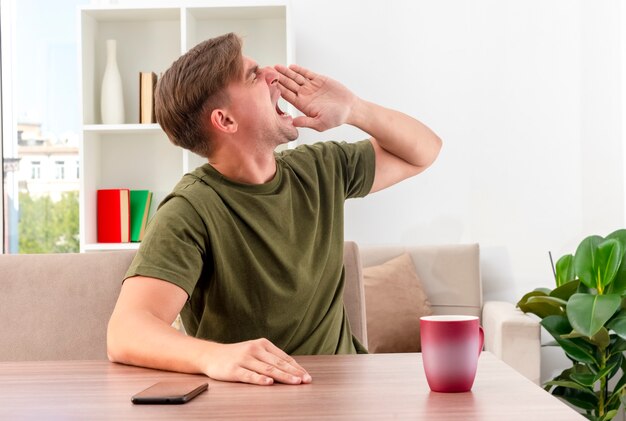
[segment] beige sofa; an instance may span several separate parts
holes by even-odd
[[[135,251],[121,251],[80,254],[18,255],[0,255],[0,319],[3,325],[0,347],[0,361],[33,360],[106,359],[106,327],[121,287],[121,280],[134,255]],[[485,333],[485,349],[493,353],[535,382],[539,381],[539,325],[507,303],[482,303],[482,296],[477,245],[464,245],[404,248],[400,247],[362,247],[360,251],[354,243],[346,242],[345,249],[346,284],[344,294],[348,316],[355,335],[367,345],[366,313],[361,262],[366,266],[377,264],[409,250],[436,314],[451,313],[481,315]]]
[[[433,314],[458,314],[479,316],[485,333],[485,350],[489,351],[534,382],[540,384],[540,326],[537,320],[526,315],[517,309],[514,304],[500,301],[483,302],[482,285],[480,270],[479,244],[399,247],[401,246],[359,246],[352,242],[346,242],[344,248],[344,259],[346,275],[346,283],[344,298],[348,315],[354,334],[362,343],[367,344],[366,308],[364,299],[363,268],[381,264],[405,253],[409,254],[428,298],[431,302]]]

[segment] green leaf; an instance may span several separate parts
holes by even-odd
[[[596,278],[597,258],[597,246],[604,240],[599,236],[589,236],[580,243],[576,251],[574,258],[574,265],[576,274],[583,284],[590,288],[597,288]]]
[[[623,354],[619,353],[617,354],[611,355],[607,361],[606,366],[610,366],[614,368],[609,372],[609,373],[607,377],[607,381],[613,378],[619,371],[623,362]]]
[[[579,332],[589,337],[594,336],[615,313],[621,305],[621,298],[617,295],[596,295],[577,293],[570,298],[566,309],[567,317],[572,327]]]
[[[609,346],[610,342],[610,336],[606,328],[602,327],[594,336],[590,338],[575,330],[566,335],[561,335],[562,338],[567,339],[572,339],[581,338],[587,342],[598,347],[600,350],[604,350]]]
[[[597,254],[598,261],[597,270],[597,282],[599,285],[598,291],[603,291],[611,283],[612,283],[619,269],[623,255],[623,250],[619,241],[615,239],[607,239],[598,245]]]
[[[588,391],[579,390],[560,386],[552,391],[552,395],[560,397],[575,406],[582,409],[587,410],[593,410],[597,408],[598,404],[598,399],[596,395],[591,393]]]
[[[600,329],[593,337],[589,338],[589,341],[603,351],[610,345],[610,336],[608,331],[605,327],[601,327]]]
[[[609,404],[613,401],[619,398],[619,395],[623,392],[621,391],[626,390],[626,373],[624,373],[620,379],[619,379],[614,388],[611,397],[608,399],[607,404]]]
[[[580,280],[574,280],[566,283],[554,289],[549,295],[550,296],[562,299],[566,301],[575,293],[576,293],[580,284]]]
[[[586,387],[590,387],[593,386],[596,381],[595,376],[594,374],[584,374],[572,373],[570,377],[573,380],[577,383],[581,385]]]
[[[556,306],[563,306],[563,307],[567,305],[567,301],[564,300],[556,297],[546,296],[533,296],[535,297],[530,297],[527,302],[528,304],[537,303],[543,303],[550,304]]]
[[[569,334],[563,335],[560,336],[565,339],[586,338],[585,337],[585,336],[575,330],[572,330]]]
[[[618,365],[618,361],[614,361],[611,365],[607,365],[606,367],[595,374],[591,373],[571,373],[570,378],[580,385],[587,387],[593,390],[592,386],[601,379],[605,377]]]
[[[557,262],[556,265],[556,283],[558,288],[575,279],[575,273],[573,261],[574,257],[572,254],[562,256]]]
[[[599,381],[601,379],[605,377],[616,367],[618,362],[617,361],[612,364],[608,365],[597,373],[595,377],[595,381]]]
[[[590,288],[581,282],[579,284],[578,291],[576,292],[580,293],[584,293],[595,294],[596,292],[595,288]]]
[[[605,405],[605,410],[609,411],[612,410],[619,410],[619,408],[621,405],[621,403],[619,399],[613,399],[615,400],[611,400],[610,403],[608,401]],[[609,400],[614,395],[610,394],[608,396]]]
[[[622,257],[621,263],[614,281],[609,287],[607,293],[612,293],[622,295],[626,292],[626,258]],[[626,253],[626,229],[620,229],[610,234],[605,238],[610,239],[614,239],[619,241],[623,251]]]
[[[617,415],[618,411],[616,410],[611,410],[607,412],[600,418],[600,421],[608,421],[612,419]]]
[[[568,339],[562,338],[562,335],[566,335],[571,332],[572,327],[566,317],[557,315],[552,315],[543,319],[540,323],[555,339],[567,355],[567,356],[576,361],[591,364],[598,364],[593,354],[590,346],[579,339]]]
[[[564,315],[564,311],[561,306],[551,302],[549,303],[537,303],[527,302],[534,297],[544,297],[548,296],[546,292],[535,290],[524,295],[517,304],[522,312],[534,314],[543,319],[544,318],[550,315]]]
[[[560,386],[578,390],[585,391],[590,391],[591,393],[591,389],[586,385],[578,384],[580,383],[574,381],[560,380],[553,380],[545,383],[546,386]],[[593,383],[589,384],[592,385]]]
[[[625,340],[619,336],[613,336],[612,339],[611,344],[609,347],[609,355],[617,354],[621,354],[622,352],[626,351],[626,340]]]
[[[527,303],[528,299],[532,297],[539,296],[547,296],[548,294],[542,291],[539,291],[535,290],[528,293],[527,293],[519,300],[518,305]]]
[[[607,328],[613,331],[621,338],[626,340],[626,314],[618,317],[614,318],[607,324]]]

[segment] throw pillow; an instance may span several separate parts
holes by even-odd
[[[432,314],[430,303],[422,288],[422,284],[415,270],[413,262],[409,254],[406,253],[378,266],[363,268],[368,342],[368,352],[373,353],[416,352],[421,351],[420,342],[420,317]]]

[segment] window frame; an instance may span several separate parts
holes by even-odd
[[[5,139],[10,139],[15,127],[13,112],[13,102],[12,81],[14,57],[14,33],[15,11],[15,0],[0,0],[0,155],[3,167],[0,176],[0,204],[2,211],[2,219],[0,225],[0,239],[2,239],[0,249],[0,253],[8,253],[8,244],[5,240],[6,223],[8,222],[8,217],[5,213],[6,206],[5,199],[6,192],[5,185],[5,162],[12,158],[17,157],[17,151],[7,158],[4,151]],[[7,176],[8,179],[12,178]]]
[[[34,160],[30,161],[30,171],[31,175],[30,179],[33,180],[40,180],[41,178],[41,171],[42,165],[41,161],[37,161]]]

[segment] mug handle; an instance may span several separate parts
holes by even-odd
[[[479,345],[478,354],[480,355],[482,351],[484,344],[484,332],[483,328],[479,325]]]

